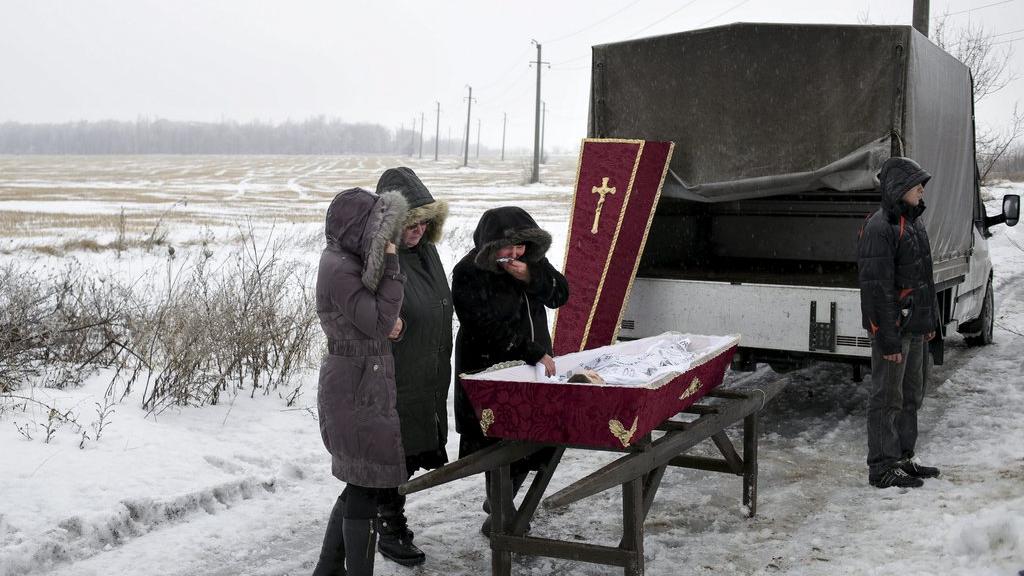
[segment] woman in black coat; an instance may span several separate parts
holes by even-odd
[[[532,365],[543,364],[548,375],[553,375],[555,366],[551,356],[552,344],[548,326],[546,308],[558,308],[568,300],[569,290],[566,278],[552,266],[545,256],[551,244],[551,235],[540,228],[523,208],[508,206],[488,210],[483,214],[474,233],[474,248],[454,267],[452,285],[455,310],[460,322],[455,348],[455,374],[473,373],[502,362],[520,360]],[[460,458],[497,441],[483,435],[477,417],[457,378],[455,398],[456,429],[460,434]],[[513,464],[513,483],[517,490],[529,472],[551,456],[546,450]]]
[[[406,278],[404,298],[399,318],[402,326],[400,336],[391,343],[396,369],[397,405],[408,478],[417,470],[438,468],[448,461],[445,448],[448,430],[447,401],[451,379],[452,325],[453,310],[452,297],[436,245],[441,236],[448,209],[446,201],[435,200],[423,183],[410,168],[400,167],[386,170],[378,181],[377,193],[401,192],[409,206],[398,251],[398,259]],[[426,556],[414,543],[405,512],[406,497],[398,494],[396,490],[387,490],[378,499],[379,525],[378,549],[383,556],[403,565],[412,566],[423,562]]]

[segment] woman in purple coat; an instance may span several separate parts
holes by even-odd
[[[328,354],[323,359],[319,373],[318,406],[321,435],[332,460],[332,474],[346,484],[331,513],[314,576],[341,574],[360,576],[372,574],[375,550],[377,499],[381,489],[395,488],[408,478],[396,403],[395,369],[389,340],[401,332],[400,312],[405,278],[401,273],[394,243],[401,232],[407,205],[400,192],[381,195],[357,188],[339,192],[328,208],[326,218],[326,247],[321,254],[316,289],[316,304],[321,326],[327,337]]]

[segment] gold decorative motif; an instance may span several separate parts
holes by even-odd
[[[495,420],[493,411],[488,408],[482,410],[481,415],[480,422],[480,426],[483,433],[486,437],[489,427],[494,423]]]
[[[635,417],[631,427],[627,430],[621,422],[615,419],[609,420],[609,429],[613,436],[620,440],[624,448],[630,446],[630,441],[637,429],[638,421],[638,417]]]
[[[679,400],[684,400],[689,397],[696,393],[699,389],[701,385],[699,378],[695,377],[690,384],[682,394],[679,398]]]
[[[591,230],[591,234],[597,234],[601,212],[607,194],[616,194],[616,187],[608,187],[609,177],[602,177],[602,183],[600,187],[596,186],[592,187],[592,193],[599,194],[599,199],[597,203],[594,219]]]

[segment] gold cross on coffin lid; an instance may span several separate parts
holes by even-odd
[[[603,204],[605,201],[605,196],[608,194],[613,194],[617,191],[615,187],[608,187],[609,177],[603,177],[601,187],[595,186],[592,188],[592,192],[601,195],[597,203],[595,215],[591,231],[592,234],[596,234],[598,230],[599,221]]]

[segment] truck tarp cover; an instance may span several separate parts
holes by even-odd
[[[926,220],[936,262],[967,254],[972,242],[970,219],[962,216],[974,210],[974,163],[971,91],[968,69],[908,26],[736,24],[720,27],[604,45],[594,46],[589,133],[593,137],[671,140],[677,144],[664,194],[701,202],[721,202],[820,190],[869,190],[877,187],[876,172],[892,150],[892,138],[901,138],[906,153],[934,175],[926,190]]]

